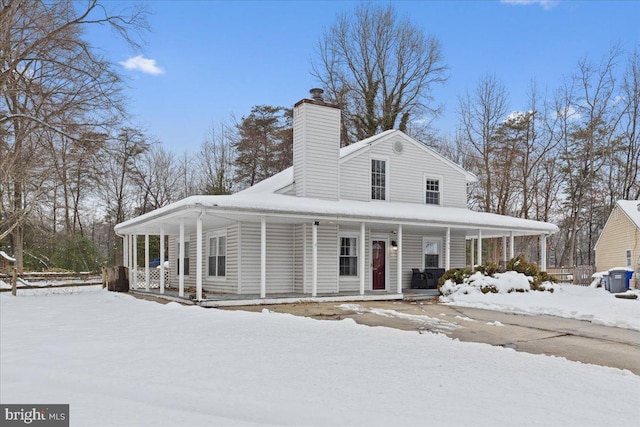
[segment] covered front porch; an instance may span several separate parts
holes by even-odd
[[[501,239],[504,262],[516,255],[514,241],[516,236],[538,236],[541,268],[546,269],[546,237],[555,230],[549,224],[509,218],[501,223],[500,216],[463,210],[470,215],[465,221],[458,221],[462,209],[432,208],[437,214],[430,218],[394,217],[384,212],[375,216],[376,209],[407,204],[393,203],[380,204],[366,203],[370,214],[319,212],[285,212],[263,209],[216,206],[194,203],[171,209],[154,211],[150,217],[121,224],[117,231],[123,239],[123,263],[130,271],[131,287],[134,291],[149,292],[206,306],[237,305],[316,301],[329,298],[336,301],[350,301],[380,299],[401,299],[406,291],[411,289],[411,277],[413,268],[438,267],[445,270],[483,263],[483,243],[488,239]],[[225,277],[212,276],[212,259],[216,259],[209,241],[214,242],[218,252],[222,251],[219,236],[224,236],[224,264],[219,264],[218,272],[224,270]],[[149,242],[151,236],[159,236],[160,244],[156,253],[151,253]],[[169,259],[168,266],[162,261],[157,269],[149,267],[150,259],[159,256],[160,260]],[[143,242],[144,263],[140,263],[138,246]],[[195,248],[195,267],[192,262]]]

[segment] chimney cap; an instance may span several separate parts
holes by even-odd
[[[313,88],[309,91],[311,95],[311,96],[314,101],[318,101],[323,102],[323,94],[324,90],[321,88]]]
[[[303,99],[296,103],[293,107],[297,107],[302,104],[306,103],[320,105],[333,108],[340,109],[337,104],[331,104],[324,101],[323,96],[324,90],[321,88],[310,88],[311,99]]]

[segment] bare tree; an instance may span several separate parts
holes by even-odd
[[[108,241],[109,247],[115,248],[114,259],[119,259],[121,247],[115,247],[115,234],[113,227],[124,220],[133,213],[134,207],[133,203],[135,199],[134,179],[136,171],[136,159],[149,149],[149,145],[143,132],[139,129],[127,127],[119,130],[118,134],[109,140],[107,145],[103,150],[104,161],[101,167],[103,174],[98,182],[99,190],[105,209],[107,223],[109,227],[109,236]]]
[[[212,124],[206,138],[201,145],[198,157],[196,162],[198,167],[200,178],[200,189],[202,194],[218,195],[221,194],[230,194],[233,192],[234,176],[234,154],[232,144],[233,132],[233,128],[222,121],[219,125]]]
[[[3,157],[8,159],[3,166],[14,166],[6,170],[5,196],[11,194],[12,203],[2,202],[10,209],[0,225],[0,238],[10,234],[18,270],[23,268],[23,225],[33,207],[25,195],[28,186],[41,195],[45,190],[39,185],[47,181],[36,174],[41,165],[50,163],[50,159],[33,155],[42,152],[38,135],[46,129],[71,140],[81,141],[87,134],[111,123],[113,115],[123,113],[120,94],[121,84],[120,77],[112,68],[109,62],[100,57],[89,43],[83,38],[82,29],[88,25],[108,24],[126,40],[135,44],[130,32],[146,28],[144,10],[135,8],[126,13],[112,14],[96,0],[89,0],[83,5],[71,0],[61,0],[53,2],[35,1],[2,0],[0,12],[0,90],[1,94],[0,117]]]
[[[466,96],[459,99],[459,115],[461,122],[461,131],[466,141],[473,149],[475,160],[475,171],[478,176],[479,180],[476,197],[481,210],[489,212],[496,212],[497,208],[495,196],[494,169],[494,162],[497,149],[497,133],[506,115],[508,106],[508,96],[506,88],[493,76],[487,75],[480,79],[473,95],[467,91]]]
[[[622,95],[618,101],[623,104],[620,143],[620,148],[617,152],[622,155],[619,161],[620,169],[617,180],[620,186],[620,198],[628,200],[635,200],[640,199],[640,50],[636,49],[630,54],[627,66],[623,76],[622,89]]]
[[[587,203],[600,179],[599,174],[616,142],[616,129],[621,118],[611,108],[615,85],[614,69],[620,53],[617,48],[613,48],[597,65],[585,58],[579,61],[577,74],[573,76],[572,90],[565,90],[564,99],[559,100],[564,111],[558,111],[558,116],[564,116],[561,133],[562,138],[560,159],[562,163],[561,171],[565,182],[565,205],[569,213],[566,221],[567,241],[560,262],[564,265],[574,265],[578,246],[578,234],[585,224],[590,231],[592,222],[589,218],[593,210],[588,208]],[[591,253],[594,241],[593,237],[594,233],[589,233],[589,240],[582,249]]]
[[[322,35],[317,47],[317,60],[312,63],[312,75],[318,79],[324,87],[328,96],[342,108],[343,118],[342,140],[345,145],[388,129],[397,128],[406,132],[409,121],[420,120],[436,114],[439,110],[433,104],[431,93],[434,84],[442,83],[446,80],[440,43],[435,37],[426,34],[408,19],[399,19],[393,6],[373,3],[361,3],[352,15],[340,14],[335,24]]]
[[[164,206],[177,199],[179,189],[180,171],[180,166],[176,160],[176,156],[159,144],[153,144],[144,152],[140,156],[136,156],[134,181],[139,189],[139,201],[137,211],[139,215]]]

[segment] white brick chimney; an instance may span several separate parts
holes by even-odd
[[[325,103],[322,97],[323,89],[310,89],[312,99],[303,99],[295,104],[293,115],[293,162],[296,196],[335,200],[339,198],[339,161],[341,114],[340,109],[335,105]]]

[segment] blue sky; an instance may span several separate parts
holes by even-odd
[[[248,114],[252,106],[261,104],[291,106],[319,84],[310,74],[310,65],[316,44],[324,29],[333,25],[337,13],[353,11],[358,2],[271,1],[149,1],[151,33],[144,35],[145,43],[141,51],[133,51],[106,29],[92,29],[87,36],[124,72],[133,120],[175,152],[196,152],[211,124]],[[434,90],[435,101],[444,107],[444,115],[433,124],[443,134],[453,134],[457,121],[458,97],[475,87],[480,77],[486,74],[494,74],[509,90],[512,110],[525,109],[528,83],[535,77],[540,88],[553,92],[563,79],[575,71],[577,61],[587,55],[597,61],[617,41],[627,52],[640,45],[640,1],[543,1],[513,0],[508,2],[492,1],[403,1],[394,3],[399,16],[408,16],[416,26],[440,40],[449,74],[448,83]],[[127,2],[108,2],[107,6],[115,9],[128,6]]]

